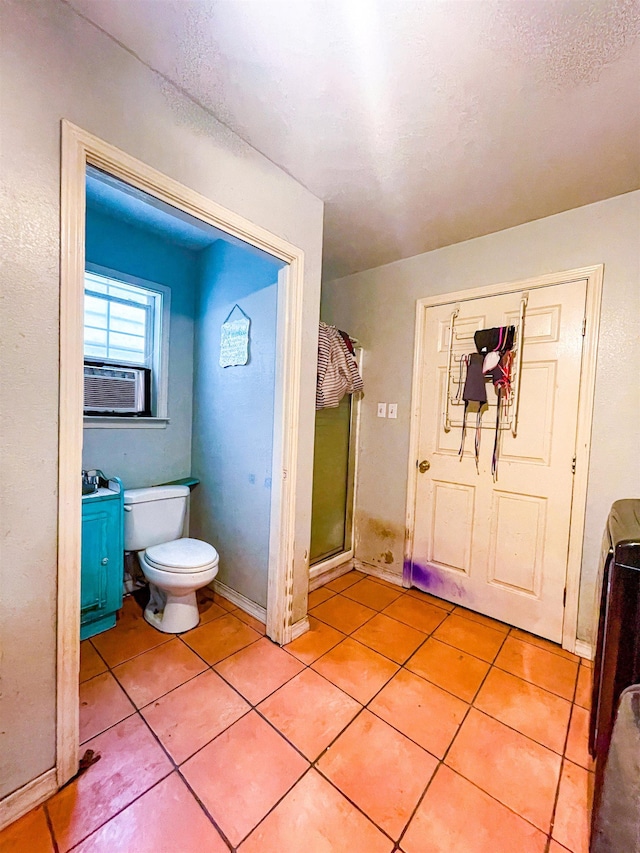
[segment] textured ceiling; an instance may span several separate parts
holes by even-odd
[[[325,279],[339,276],[496,231],[640,187],[640,0],[320,0],[67,0],[72,6],[193,97],[248,142],[325,201]]]

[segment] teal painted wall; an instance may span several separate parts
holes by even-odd
[[[191,474],[191,447],[193,396],[193,361],[195,304],[200,266],[199,252],[192,251],[172,243],[165,238],[118,220],[88,207],[86,223],[86,261],[168,286],[171,290],[168,395],[168,414],[171,422],[163,429],[84,428],[83,468],[101,468],[109,476],[118,475],[129,488],[145,487]]]
[[[191,535],[212,543],[220,554],[219,580],[261,606],[266,607],[270,524],[276,337],[277,277],[281,265],[266,257],[219,241],[201,253],[201,280],[196,315],[193,435],[193,473],[201,479],[191,498]],[[219,364],[221,326],[236,302],[251,319],[249,361],[248,365],[222,368]]]

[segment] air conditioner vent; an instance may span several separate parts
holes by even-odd
[[[145,398],[146,394],[145,369],[108,366],[84,365],[84,409],[86,413],[131,414],[146,414],[146,405]]]

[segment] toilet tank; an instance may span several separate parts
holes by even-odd
[[[128,551],[139,551],[155,545],[182,538],[190,490],[187,486],[157,486],[140,489],[124,490],[124,548]]]

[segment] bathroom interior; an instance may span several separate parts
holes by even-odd
[[[167,635],[193,630],[216,598],[250,624],[266,623],[271,513],[278,275],[285,263],[89,165],[86,176],[85,322],[85,404],[83,442],[81,640],[93,638],[97,649],[117,622],[127,597],[132,613]],[[338,406],[317,412],[313,494],[310,587],[316,586],[320,574],[351,557],[354,468],[358,403],[348,394]],[[235,334],[241,348],[221,367],[226,334]]]

